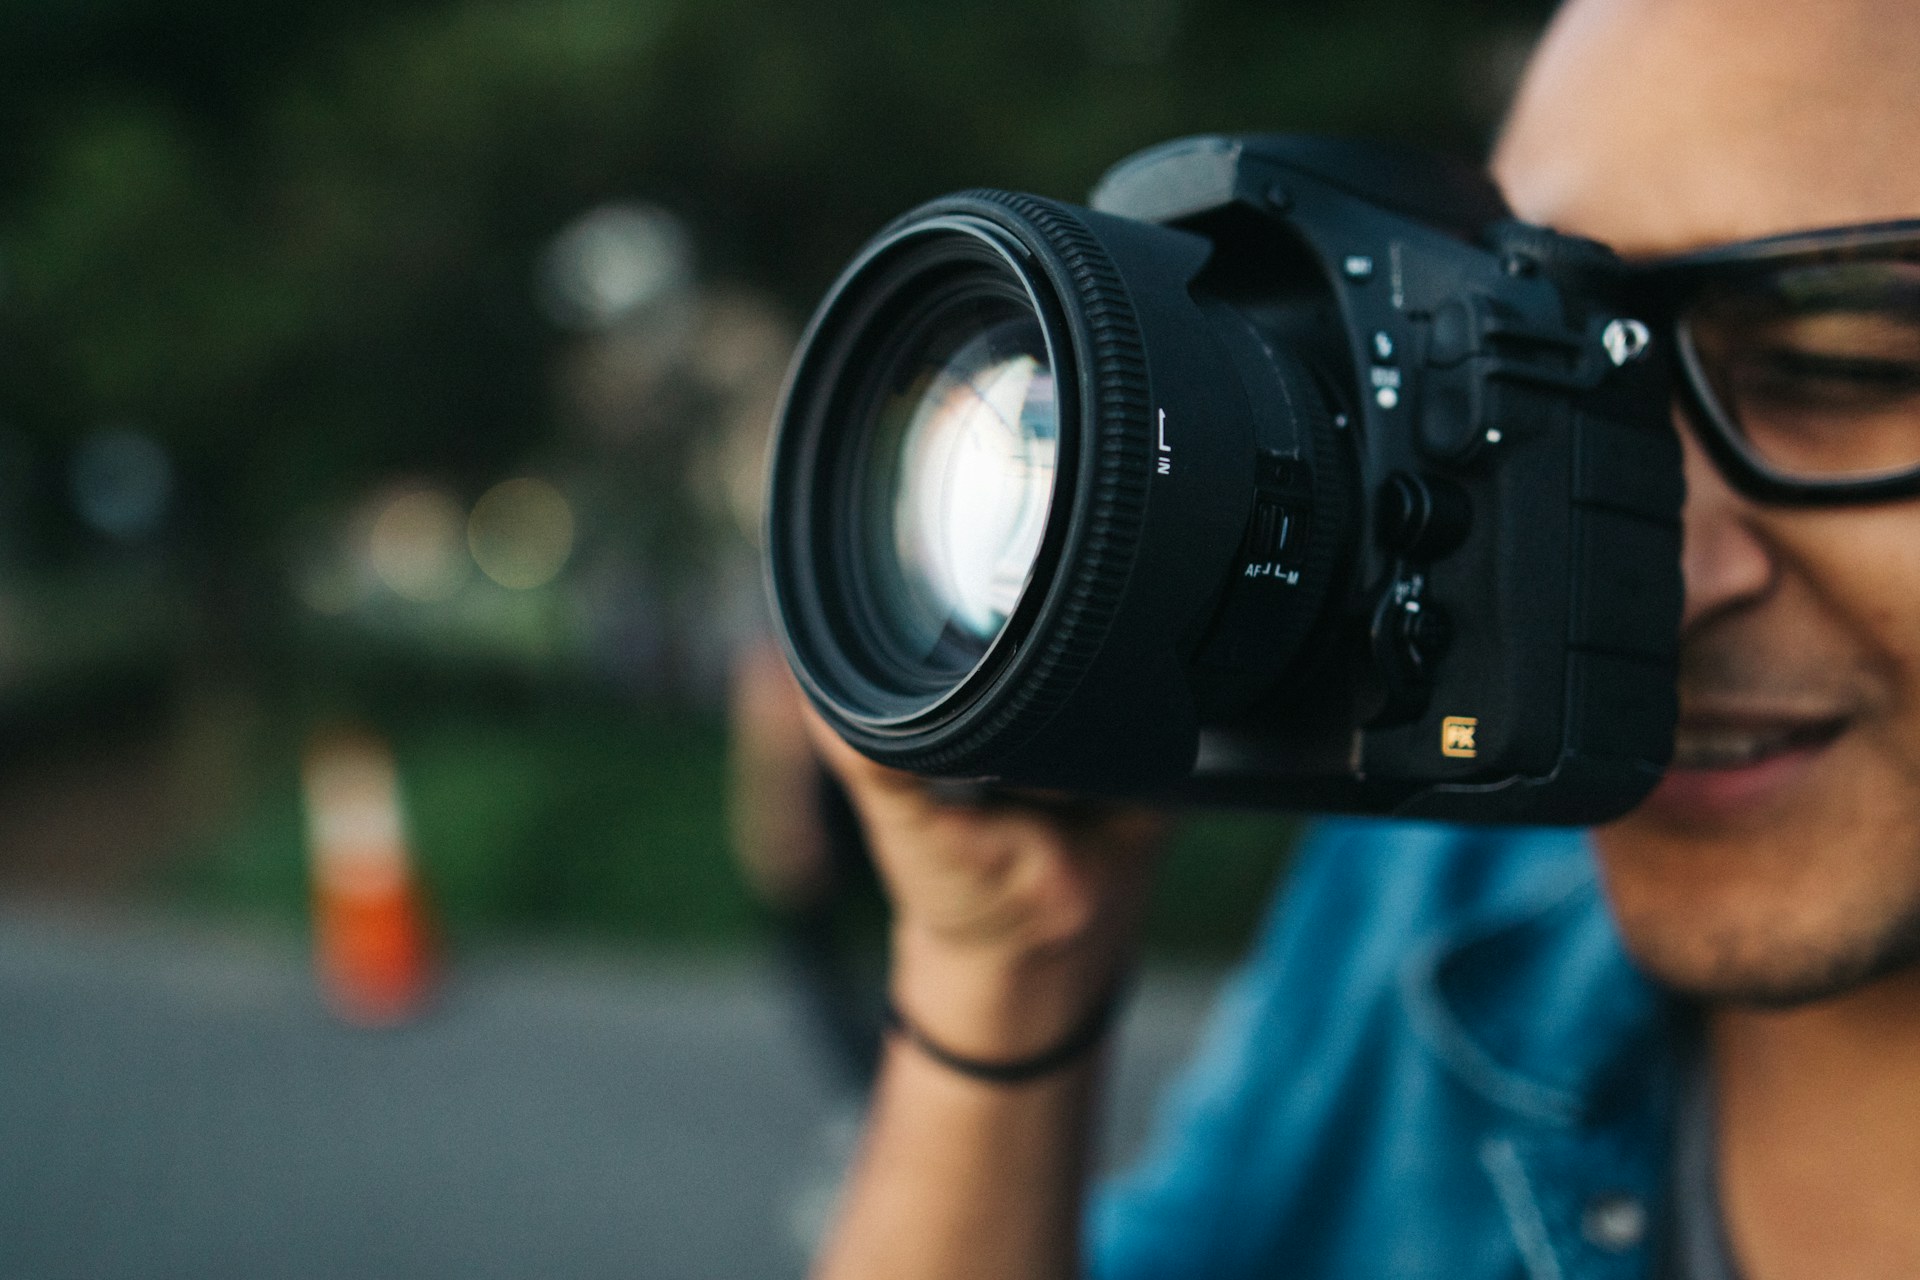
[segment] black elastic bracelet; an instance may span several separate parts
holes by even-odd
[[[1029,1082],[1069,1066],[1101,1043],[1111,1028],[1125,1000],[1127,983],[1116,982],[1079,1026],[1057,1045],[1031,1057],[1013,1061],[987,1061],[958,1054],[941,1045],[906,1018],[889,997],[881,1010],[884,1030],[898,1035],[934,1061],[962,1075],[988,1083],[1006,1085]]]

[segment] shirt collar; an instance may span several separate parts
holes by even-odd
[[[1556,883],[1504,908],[1432,936],[1413,949],[1401,971],[1400,997],[1416,1034],[1462,1085],[1518,1118],[1561,1128],[1595,1122],[1615,1103],[1641,1101],[1669,1062],[1674,1002],[1636,970],[1625,953],[1596,882],[1590,858],[1582,858]]]

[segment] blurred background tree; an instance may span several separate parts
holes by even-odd
[[[1276,128],[1389,137],[1479,154],[1547,5],[1539,0],[1071,0],[847,0],[827,8],[775,0],[313,0],[268,7],[231,0],[17,0],[0,12],[0,841],[0,882],[68,883],[77,878],[298,916],[304,898],[296,756],[317,723],[370,720],[396,741],[422,860],[455,932],[541,924],[665,938],[737,938],[751,914],[722,854],[720,692],[727,652],[758,626],[751,540],[760,438],[790,337],[836,269],[872,229],[918,200],[966,185],[1016,186],[1072,199],[1129,150],[1185,132]],[[1159,936],[1187,946],[1223,945],[1247,926],[1277,838],[1271,821],[1203,825],[1170,871]]]

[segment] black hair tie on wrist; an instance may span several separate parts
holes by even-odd
[[[930,1059],[962,1075],[995,1085],[1015,1085],[1038,1079],[1073,1064],[1104,1040],[1124,1003],[1128,984],[1117,981],[1090,1012],[1086,1019],[1058,1044],[1028,1058],[1011,1061],[983,1060],[956,1053],[931,1038],[900,1011],[889,996],[882,1009],[882,1022],[886,1031],[900,1036]]]

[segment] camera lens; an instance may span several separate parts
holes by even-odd
[[[932,202],[886,229],[837,281],[806,334],[787,389],[769,485],[768,566],[781,638],[811,702],[840,735],[885,764],[960,777],[1013,776],[1109,785],[1190,765],[1195,731],[1183,664],[1206,631],[1250,514],[1255,422],[1240,378],[1186,287],[1208,259],[1203,238],[1004,192],[972,192]],[[1309,566],[1284,608],[1311,621],[1325,575]],[[1270,634],[1261,660],[1283,666],[1295,645],[1285,627]],[[1122,761],[1100,751],[1122,724],[1130,735]],[[1145,323],[1156,323],[1162,360],[1150,363]],[[1020,768],[1019,751],[1035,752],[1040,770]],[[1058,750],[1049,734],[1087,745]]]
[[[937,683],[962,677],[977,664],[1006,626],[1038,557],[1052,500],[1061,428],[1052,363],[1036,316],[1007,299],[968,297],[937,310],[880,373],[863,470],[867,491],[849,514],[856,526],[862,575],[882,641],[902,666],[918,667],[921,678]]]
[[[770,511],[771,564],[789,639],[820,702],[868,733],[897,736],[956,715],[1004,663],[1051,581],[1050,566],[1071,507],[1073,355],[1055,291],[1009,231],[984,218],[949,216],[919,220],[880,241],[850,270],[817,321],[789,391]]]

